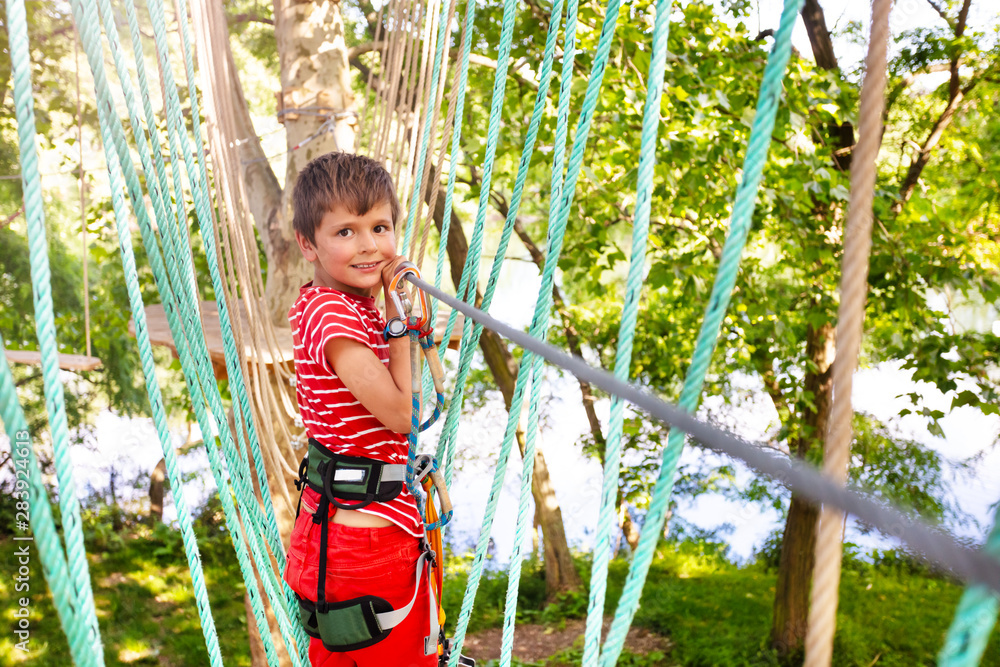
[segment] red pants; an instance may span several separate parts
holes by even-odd
[[[384,598],[397,610],[410,602],[415,585],[416,563],[420,553],[418,540],[399,527],[367,528],[346,526],[329,522],[328,527],[328,549],[325,591],[328,602],[339,602],[365,595],[374,595]],[[370,647],[344,652],[327,651],[320,639],[311,638],[309,654],[312,667],[437,667],[437,655],[424,656],[424,641],[430,627],[427,580],[425,574],[419,594],[413,607],[405,619],[391,631],[388,637]],[[313,516],[304,505],[292,532],[285,578],[292,590],[311,601],[316,599],[318,583],[321,525],[313,522]]]

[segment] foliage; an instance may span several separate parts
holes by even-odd
[[[105,507],[85,518],[86,548],[107,665],[148,664],[207,665],[208,660],[189,573],[178,531],[161,524],[155,527],[143,525],[136,515],[123,518],[128,530],[112,536],[107,529]],[[228,536],[212,536],[197,527],[210,604],[226,664],[250,665],[243,600],[243,585]],[[0,662],[7,664],[41,665],[70,664],[69,650],[36,557],[31,560],[30,586],[31,636],[27,655],[15,649],[10,636],[0,640]],[[18,597],[13,590],[13,572],[17,569],[14,542],[1,538],[0,572],[6,573],[0,586],[0,615],[12,617]]]
[[[695,667],[742,665],[757,667],[780,664],[760,642],[768,623],[774,575],[759,565],[736,567],[721,557],[717,546],[682,541],[658,550],[635,624],[669,637],[671,648],[667,656],[625,654],[621,666],[680,665]],[[199,665],[208,663],[178,531],[167,526],[149,527],[133,516],[126,519],[116,550],[101,550],[92,533],[87,538],[91,572],[108,665],[126,664],[131,660],[166,660],[172,664]],[[868,666],[878,655],[878,665],[931,665],[962,588],[951,581],[927,572],[896,552],[877,552],[871,557],[846,554],[834,662],[837,667]],[[197,529],[214,617],[227,664],[248,665],[241,581],[228,536],[205,530],[199,521]],[[41,665],[69,661],[68,648],[56,618],[37,560],[32,559],[32,654],[15,653],[10,638],[0,639],[0,660],[12,664]],[[538,562],[525,562],[518,623],[539,622],[554,628],[569,618],[580,618],[586,597],[584,592],[544,612],[528,613],[544,600],[544,572]],[[472,616],[469,633],[500,625],[507,581],[504,573],[486,572]],[[17,598],[12,591],[16,561],[12,542],[0,539],[0,616],[9,617]],[[450,629],[457,618],[469,559],[448,558],[445,603]],[[614,561],[609,582],[609,614],[623,584],[627,563]],[[549,667],[578,663],[580,647],[575,646],[542,663]],[[986,667],[1000,666],[1000,647],[995,636],[982,663]]]
[[[945,473],[950,469],[961,475],[970,473],[970,463],[947,462],[941,453],[900,435],[897,428],[863,412],[857,412],[854,419],[854,437],[851,446],[850,482],[867,489],[874,498],[892,502],[919,515],[929,522],[950,525],[968,525],[975,520],[959,507],[954,486]],[[731,487],[722,490],[734,500],[766,502],[776,508],[784,508],[786,493],[781,486],[766,478],[754,478],[745,488]],[[860,526],[866,533],[870,528]]]
[[[710,542],[672,541],[658,549],[634,624],[669,637],[672,650],[664,657],[626,655],[620,664],[761,667],[782,665],[775,653],[762,642],[769,626],[775,574],[760,561],[740,568],[726,560],[718,544]],[[878,665],[932,665],[962,588],[932,572],[905,553],[890,550],[864,554],[847,545],[833,665],[866,667],[878,656]],[[470,632],[501,625],[506,583],[503,573],[486,574],[470,622]],[[583,613],[571,601],[551,609],[530,612],[532,597],[523,593],[538,574],[530,559],[525,565],[517,623],[535,622],[554,628]],[[615,560],[611,565],[606,613],[612,613],[627,571],[627,562]],[[541,663],[548,666],[579,663],[582,646],[575,646]],[[465,590],[462,575],[450,573],[446,580],[446,609],[449,619],[456,619],[457,607],[452,608],[447,596],[452,589]],[[994,638],[982,665],[1000,665],[1000,646]],[[586,593],[565,598],[586,600]],[[585,570],[589,563],[582,559],[577,566]],[[451,561],[451,567],[461,571],[460,562]]]
[[[1000,56],[995,37],[974,26],[960,44],[951,43],[944,25],[896,36],[884,151],[881,156],[863,366],[895,360],[952,397],[952,406],[971,405],[989,414],[999,409],[995,334],[963,327],[955,314],[960,304],[986,307],[1000,298],[1000,247],[996,242],[996,123],[997,85],[991,74]],[[836,319],[849,174],[835,143],[842,128],[856,126],[859,72],[820,69],[804,54],[793,54],[756,212],[738,283],[705,391],[731,396],[734,373],[752,377],[772,397],[780,422],[769,443],[782,450],[797,449],[818,463],[823,453],[807,415],[816,409],[816,397],[803,379],[818,368],[807,341],[818,328]],[[749,6],[732,2],[725,9],[738,20],[724,20],[712,5],[685,1],[673,9],[661,115],[646,278],[634,344],[633,380],[669,398],[676,398],[690,358],[725,237],[770,41],[756,38],[745,23]],[[606,368],[613,366],[633,211],[638,145],[653,13],[651,2],[632,3],[621,19],[589,141],[560,264],[562,293],[568,300],[569,321]],[[854,458],[863,468],[855,477],[878,487],[879,494],[949,520],[957,517],[943,497],[939,456],[879,426],[857,435],[866,452]],[[515,23],[511,59],[522,68],[509,78],[492,186],[494,203],[507,203],[535,92],[525,81],[538,61],[548,19],[546,6],[529,4]],[[921,144],[946,104],[947,81],[922,94],[912,74],[958,54],[969,67],[960,76],[969,93],[922,174],[919,187],[898,212],[894,207],[916,144]],[[493,70],[472,67],[459,180],[468,187],[467,200],[479,197],[480,177],[474,166],[483,161]],[[555,78],[521,207],[521,220],[535,240],[544,237],[557,87]],[[663,444],[663,429],[635,418],[625,425],[626,446],[639,460],[622,478],[622,497],[640,507]],[[582,3],[573,108],[578,109],[602,19],[596,3]],[[499,36],[500,2],[487,2],[478,9],[473,51],[490,54]],[[724,486],[731,470],[690,477],[689,492]],[[940,413],[926,407],[915,393],[910,409],[927,416],[930,434],[940,434]],[[892,466],[924,478],[890,479]],[[587,453],[601,455],[599,443],[591,443]]]

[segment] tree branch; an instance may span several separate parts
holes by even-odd
[[[940,140],[945,130],[950,124],[964,97],[964,91],[960,90],[950,100],[944,111],[940,115],[910,165],[906,176],[900,188],[899,196],[892,208],[894,214],[898,215],[911,197],[922,172],[929,161],[933,150]]]
[[[950,65],[949,99],[954,99],[958,92],[960,87],[959,74],[959,64],[960,54],[956,51],[951,60]],[[960,39],[964,33],[971,0],[965,0],[960,11],[954,31],[956,40]]]
[[[42,372],[38,371],[24,377],[19,380],[15,381],[15,388],[19,388],[29,383],[37,380],[42,377]]]
[[[838,69],[839,65],[834,50],[830,33],[825,22],[825,16],[822,8],[817,0],[806,0],[800,13],[806,27],[815,61],[818,67],[828,70]]]
[[[254,13],[240,13],[228,18],[228,25],[234,25],[244,23],[259,23],[274,26],[274,20],[270,18]]]
[[[825,16],[818,0],[805,0],[801,15],[805,24],[817,66],[827,70],[839,70],[839,66],[834,50],[830,33],[825,22]],[[834,139],[832,149],[832,157],[835,167],[840,170],[846,172],[850,170],[852,156],[850,152],[842,152],[843,149],[847,149],[853,146],[855,142],[853,126],[849,121],[842,124],[831,123],[828,127],[830,135]]]
[[[952,86],[949,85],[950,98],[946,107],[939,116],[927,137],[921,145],[909,168],[906,176],[900,188],[899,196],[892,208],[893,214],[899,214],[904,206],[911,197],[923,170],[929,161],[933,150],[939,142],[944,132],[949,126],[966,98],[972,90],[993,68],[991,67],[977,75],[973,76],[964,88],[959,88],[951,95]]]
[[[0,230],[2,230],[15,221],[18,217],[24,213],[25,209],[25,205],[24,204],[15,212],[0,222]]]

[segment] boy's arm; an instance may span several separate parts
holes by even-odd
[[[347,388],[368,411],[386,427],[398,433],[408,433],[411,429],[412,407],[412,395],[409,337],[387,339],[389,350],[388,368],[369,347],[351,339],[335,338],[328,341],[324,348],[324,354],[331,367]],[[406,259],[399,255],[382,269],[384,288],[388,292],[388,285],[398,265]],[[386,319],[402,315],[397,313],[393,302],[386,293]]]
[[[335,338],[326,343],[324,353],[329,363],[346,387],[365,408],[386,427],[398,433],[408,433],[411,428],[412,396],[408,337],[388,340],[390,358],[388,368],[369,347],[351,339]]]

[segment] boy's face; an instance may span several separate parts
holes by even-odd
[[[382,283],[381,272],[384,265],[396,257],[395,240],[390,204],[386,203],[374,207],[363,216],[355,215],[339,205],[325,214],[315,232],[315,243],[311,243],[296,231],[296,238],[306,260],[314,265],[314,285],[333,288],[361,296],[373,296]]]

